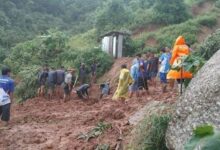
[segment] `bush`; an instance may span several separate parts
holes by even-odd
[[[208,37],[207,38],[204,42],[199,49],[199,54],[207,60],[209,60],[219,49],[220,51],[220,30],[217,30],[216,32]]]
[[[189,18],[189,14],[187,12],[185,2],[184,4],[183,0],[156,0],[155,4],[153,8],[154,14],[154,18],[153,20],[157,23],[169,25],[167,24],[173,24],[180,23],[187,20]]]
[[[145,45],[144,41],[142,40],[132,40],[132,39],[128,37],[129,38],[126,38],[124,43],[124,47],[123,47],[125,50],[123,55],[126,56],[132,56],[136,54],[137,53],[142,51]]]
[[[20,102],[36,96],[38,87],[39,87],[38,80],[38,74],[40,66],[28,66],[30,67],[25,67],[19,72],[17,76],[20,81],[19,80],[17,87],[16,85],[15,95],[17,99],[18,102]]]
[[[66,67],[66,68],[71,67],[79,68],[81,62],[83,62],[88,65],[88,70],[90,70],[90,64],[95,60],[100,63],[100,67],[98,69],[98,76],[102,75],[105,72],[110,68],[112,63],[113,63],[113,59],[107,54],[103,52],[99,49],[91,49],[82,51],[80,50],[73,50],[69,48],[66,44],[67,40],[66,41],[67,37],[59,32],[51,33],[49,35],[41,38],[37,38],[27,42],[19,44],[11,50],[11,52],[4,62],[9,66],[10,66],[14,74],[19,77],[19,83],[16,89],[16,96],[21,100],[25,100],[34,97],[36,94],[38,85],[37,82],[37,78],[38,72],[42,65],[46,64],[50,67],[58,68],[62,65]]]
[[[215,15],[206,15],[201,17],[200,17],[197,19],[199,24],[205,26],[209,27],[210,28],[216,25],[217,23],[217,19]]]
[[[191,44],[196,42],[197,41],[197,37],[196,36],[197,32],[199,32],[199,28],[198,27],[199,25],[195,22],[191,20],[181,24],[169,26],[169,27],[164,28],[158,32],[157,32],[155,37],[158,42],[159,40],[159,47],[163,47],[167,46],[172,47],[174,42],[175,42],[176,38],[180,35],[184,36],[187,42],[191,43]]]

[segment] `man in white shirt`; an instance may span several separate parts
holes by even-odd
[[[64,102],[68,101],[69,99],[70,101],[70,96],[73,86],[73,82],[72,77],[73,79],[73,73],[76,71],[73,69],[68,69],[68,71],[65,75],[64,86],[63,84],[64,92]]]

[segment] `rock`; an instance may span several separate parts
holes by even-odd
[[[165,113],[170,112],[169,106],[168,108],[167,105],[162,102],[156,101],[150,101],[150,102],[146,104],[143,108],[139,109],[136,113],[129,117],[129,124],[136,126],[141,121],[145,118],[147,117],[145,116],[151,116],[153,114],[162,114],[163,112]]]
[[[124,112],[120,110],[115,110],[112,115],[113,115],[113,119],[118,120],[123,119],[125,116]]]
[[[46,147],[44,148],[49,149],[53,149],[54,147],[54,145],[52,141],[48,141],[50,142],[46,143]]]
[[[189,140],[193,134],[193,130],[196,126],[201,125],[207,123],[214,125],[218,129],[220,129],[220,83],[220,67],[219,63],[220,57],[220,49],[204,66],[197,74],[192,80],[189,86],[186,90],[182,97],[180,97],[176,104],[176,111],[174,112],[173,119],[170,123],[166,135],[166,139],[167,145],[170,150],[183,150],[185,145]]]

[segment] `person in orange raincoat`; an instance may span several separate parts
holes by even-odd
[[[190,54],[190,50],[188,46],[186,44],[185,40],[183,36],[179,36],[176,40],[172,53],[172,56],[170,61],[170,65],[172,66],[180,63],[181,62],[181,58],[182,56],[186,56]],[[178,84],[182,83],[181,82],[181,78],[183,82],[184,79],[189,79],[193,76],[191,72],[184,71],[184,69],[183,69],[179,71],[171,69],[168,73],[167,75],[167,79],[174,79],[178,81]]]

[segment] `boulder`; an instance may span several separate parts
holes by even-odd
[[[220,129],[220,61],[219,63],[220,57],[220,49],[203,67],[192,80],[190,84],[183,95],[177,101],[173,119],[170,123],[166,135],[166,139],[167,145],[170,150],[183,150],[185,145],[189,140],[193,134],[193,130],[196,126],[208,123],[213,125],[218,129]]]

